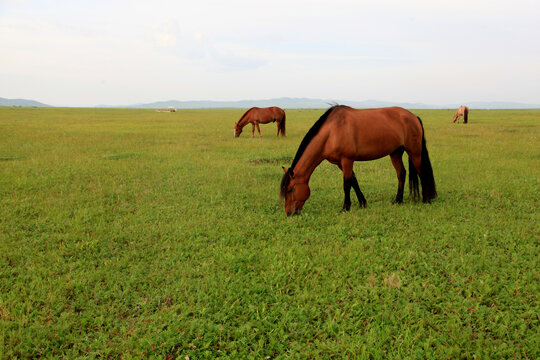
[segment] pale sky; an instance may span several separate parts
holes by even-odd
[[[540,0],[450,0],[380,0],[364,1],[342,0],[227,0],[153,1],[85,0],[0,0],[0,97],[32,99],[56,106],[125,105],[165,100],[237,100],[282,97],[303,97],[358,101],[370,99],[399,102],[416,102],[432,104],[464,103],[468,101],[512,101],[540,104]]]

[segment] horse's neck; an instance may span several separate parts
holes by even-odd
[[[241,127],[241,128],[245,126],[250,122],[251,118],[251,112],[247,112],[249,113],[244,114],[244,116],[238,121],[237,126]]]
[[[322,145],[324,144],[320,144],[316,141],[312,141],[306,148],[304,152],[298,161],[293,170],[294,175],[297,182],[304,183],[308,183],[311,176],[315,169],[325,158],[321,155]]]

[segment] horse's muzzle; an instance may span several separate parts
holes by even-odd
[[[301,210],[294,210],[296,211],[292,211],[286,212],[286,213],[288,217],[293,216],[299,215],[301,214]]]

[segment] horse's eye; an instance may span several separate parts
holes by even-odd
[[[291,193],[292,192],[294,188],[291,187],[291,188],[287,190],[287,193]]]

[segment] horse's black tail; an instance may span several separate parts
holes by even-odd
[[[464,122],[465,124],[468,123],[468,119],[469,109],[467,106],[464,110]]]
[[[423,202],[430,202],[437,197],[436,187],[431,164],[426,144],[423,125],[421,119],[418,117],[420,123],[422,128],[422,145],[421,156],[420,175],[409,156],[409,189],[412,197],[416,202],[419,198],[419,188],[418,175],[421,181]]]
[[[286,115],[287,114],[283,113],[283,118],[281,120],[280,124],[280,128],[281,136],[286,136]]]

